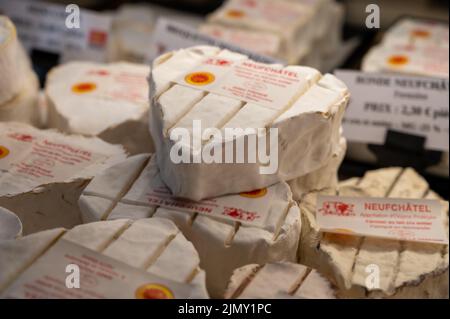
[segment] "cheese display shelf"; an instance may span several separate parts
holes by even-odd
[[[449,253],[448,152],[441,140],[427,150],[429,140],[442,136],[412,136],[394,126],[387,128],[384,145],[363,138],[377,135],[368,124],[379,119],[374,114],[361,112],[368,122],[357,131],[347,124],[363,94],[382,101],[381,89],[372,83],[364,90],[350,82],[349,77],[401,76],[443,80],[439,93],[448,92],[448,21],[422,17],[383,15],[379,29],[367,25],[368,8],[357,9],[347,0],[228,0],[76,1],[68,7],[66,1],[0,1],[0,299],[180,299],[187,314],[191,299],[200,299],[206,306],[214,298],[242,306],[256,302],[272,306],[285,299],[299,309],[300,299],[324,299],[345,305],[344,299],[449,299]],[[81,27],[72,29],[66,16],[73,9],[80,9]],[[448,103],[432,96],[428,101],[441,111],[440,117],[448,116]],[[396,5],[379,2],[383,14]]]

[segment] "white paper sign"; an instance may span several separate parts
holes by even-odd
[[[1,298],[40,299],[175,299],[202,298],[196,295],[192,285],[178,283],[157,276],[140,269],[135,268],[117,260],[64,239],[60,240],[26,270],[2,293]],[[67,265],[76,265],[79,269],[79,286],[68,288],[66,279],[72,274],[76,276],[75,272],[67,271]],[[78,279],[74,277],[68,281],[73,284]]]
[[[319,196],[317,200],[317,208],[316,215],[318,226],[322,232],[327,232],[351,235],[377,237],[409,241],[427,242],[441,244],[449,244],[445,229],[444,216],[440,202],[433,200],[411,199],[378,198]]]
[[[61,55],[61,62],[73,60],[87,60],[101,62],[106,62],[109,37],[112,21],[110,16],[81,8],[79,16],[80,22],[80,28],[69,28],[66,24],[66,20],[72,11],[66,12],[66,6],[58,4],[48,3],[41,1],[31,1],[27,0],[21,1],[0,0],[0,11],[9,16],[15,24],[18,31],[18,35],[25,48],[30,52],[33,49],[38,49]]]
[[[351,100],[343,122],[345,135],[348,141],[378,144],[384,144],[388,128],[389,129],[420,136],[426,137],[426,148],[430,150],[449,151],[449,80],[436,78],[372,73],[365,73],[357,71],[339,70],[334,73],[348,86],[351,93]]]
[[[248,56],[253,60],[265,63],[282,63],[276,59],[256,54],[236,46],[200,33],[194,28],[184,24],[171,21],[164,18],[159,18],[156,25],[155,30],[152,36],[152,47],[147,59],[150,62],[163,53],[184,48],[186,48],[198,45],[207,45],[216,46],[236,52],[244,54]]]

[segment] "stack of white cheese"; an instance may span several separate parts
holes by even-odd
[[[406,18],[399,21],[387,31],[383,38],[381,43],[370,50],[364,58],[362,65],[362,70],[366,72],[384,72],[413,75],[445,78],[449,78],[449,31],[448,24],[438,23],[432,21]],[[366,144],[358,143],[349,143],[348,156],[354,159],[367,162],[375,162],[377,157],[369,150]],[[439,164],[428,169],[428,172],[445,177],[449,178],[449,155],[447,151],[443,156]]]
[[[209,16],[207,24],[200,27],[200,31],[207,34],[257,53],[274,57],[291,64],[297,63],[321,69],[321,61],[338,50],[341,39],[341,31],[343,20],[343,8],[333,0],[317,0],[313,1],[299,0],[228,0],[223,6]]]
[[[7,17],[0,15],[0,121],[18,121],[28,123],[35,125],[40,125],[38,107],[37,103],[39,86],[38,79],[33,71],[29,60],[22,46],[17,37],[16,29],[12,22]]]
[[[148,129],[148,111],[149,107],[148,96],[149,92],[147,78],[150,71],[149,66],[124,62],[108,64],[85,62],[71,62],[58,66],[51,70],[47,76],[45,91],[48,112],[47,127],[58,129],[63,132],[88,136],[96,136],[112,144],[122,144],[129,153],[133,154],[152,151],[153,145]]]

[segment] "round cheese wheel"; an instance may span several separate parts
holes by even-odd
[[[120,143],[132,154],[152,151],[152,140],[148,132],[148,86],[146,79],[150,71],[148,66],[123,62],[110,64],[105,64],[86,62],[71,62],[57,67],[51,70],[47,77],[45,90],[48,107],[48,126],[68,133],[81,134],[89,136],[97,136],[111,143]]]
[[[300,264],[288,263],[273,263],[264,265],[247,265],[234,271],[228,285],[225,297],[229,299],[295,299],[299,298],[304,299],[335,299],[335,291],[330,282],[317,272],[317,271]]]
[[[289,186],[285,183],[279,183],[268,188],[263,192],[237,195],[215,199],[201,203],[183,201],[184,207],[179,203],[172,208],[155,200],[154,192],[167,193],[161,180],[155,160],[144,154],[135,156],[106,170],[92,181],[83,192],[79,202],[84,222],[125,218],[136,219],[154,217],[162,217],[174,221],[183,233],[195,246],[200,256],[202,268],[206,270],[208,290],[213,297],[223,297],[228,279],[236,268],[253,263],[263,264],[268,262],[285,260],[290,261],[296,260],[300,226],[300,217],[297,205],[293,201]],[[239,201],[241,210],[256,212],[265,211],[261,224],[248,224],[238,218],[232,219],[224,219],[219,215],[202,214],[199,209],[186,209],[192,205],[199,207],[220,207],[234,204],[234,201]],[[270,198],[263,208],[255,203],[264,198]],[[167,197],[165,202],[172,202]]]
[[[343,183],[336,189],[323,190],[319,192],[313,192],[304,197],[300,205],[302,213],[302,230],[299,249],[299,259],[301,263],[317,269],[331,280],[339,289],[339,297],[362,298],[448,298],[448,268],[449,262],[448,245],[444,245],[416,242],[410,242],[370,237],[359,237],[347,235],[325,234],[321,237],[315,217],[317,194],[364,197],[420,198],[429,199],[440,199],[430,188],[427,182],[411,168],[404,169],[395,167],[366,172],[364,177],[350,180]],[[380,270],[379,289],[367,289],[366,284],[366,267],[372,264],[378,265]],[[442,202],[444,220],[448,230],[448,202]]]
[[[190,284],[190,290],[189,298],[209,298],[206,290],[204,273],[199,266],[199,257],[192,244],[185,238],[171,221],[160,218],[153,218],[134,221],[124,219],[112,221],[106,221],[80,225],[68,230],[61,228],[40,232],[16,240],[0,241],[0,248],[0,294],[6,290],[27,268],[32,267],[36,260],[40,257],[60,240],[66,240],[127,264],[137,269],[145,270],[159,277],[165,278],[177,283]]]

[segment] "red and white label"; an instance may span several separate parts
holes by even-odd
[[[1,298],[42,299],[154,299],[199,298],[203,296],[195,296],[191,285],[178,283],[157,276],[140,269],[135,268],[117,260],[64,239],[61,239],[25,271],[2,293]],[[73,287],[68,286],[67,281],[72,284],[77,284]]]
[[[126,71],[109,68],[92,68],[83,73],[77,78],[73,80],[70,86],[71,93],[77,96],[110,100],[122,100],[145,104],[148,99],[148,86],[147,79],[148,71],[145,67],[140,71],[135,69]]]
[[[72,142],[64,136],[48,132],[44,134],[38,134],[33,130],[11,130],[5,129],[4,131],[0,129],[0,134],[4,134],[0,139],[0,179],[2,186],[2,193],[7,194],[14,194],[31,190],[36,187],[53,182],[63,182],[80,177],[94,166],[104,162],[108,159],[108,155],[102,154],[93,147],[80,146],[76,142]],[[95,172],[90,172],[88,176],[92,176]]]
[[[285,68],[281,66],[276,66],[259,63],[251,60],[244,60],[236,62],[222,58],[208,58],[192,70],[184,74],[174,81],[181,85],[188,86],[192,88],[240,100],[244,102],[256,104],[273,109],[278,110],[284,109],[289,103],[307,84],[306,80],[297,72]]]
[[[144,173],[136,182],[130,191],[122,198],[121,202],[136,205],[156,206],[191,213],[196,213],[221,219],[237,222],[255,227],[264,227],[267,223],[269,216],[270,208],[277,199],[277,195],[283,185],[277,184],[263,189],[237,194],[199,201],[195,201],[184,199],[174,197],[158,175],[154,175],[150,178]],[[289,205],[286,200],[286,207]]]
[[[427,242],[441,244],[449,244],[445,229],[444,216],[440,202],[432,200],[412,199],[377,198],[363,198],[327,196],[318,196],[317,203],[316,219],[321,232],[327,232],[360,236],[368,236],[410,241]]]

